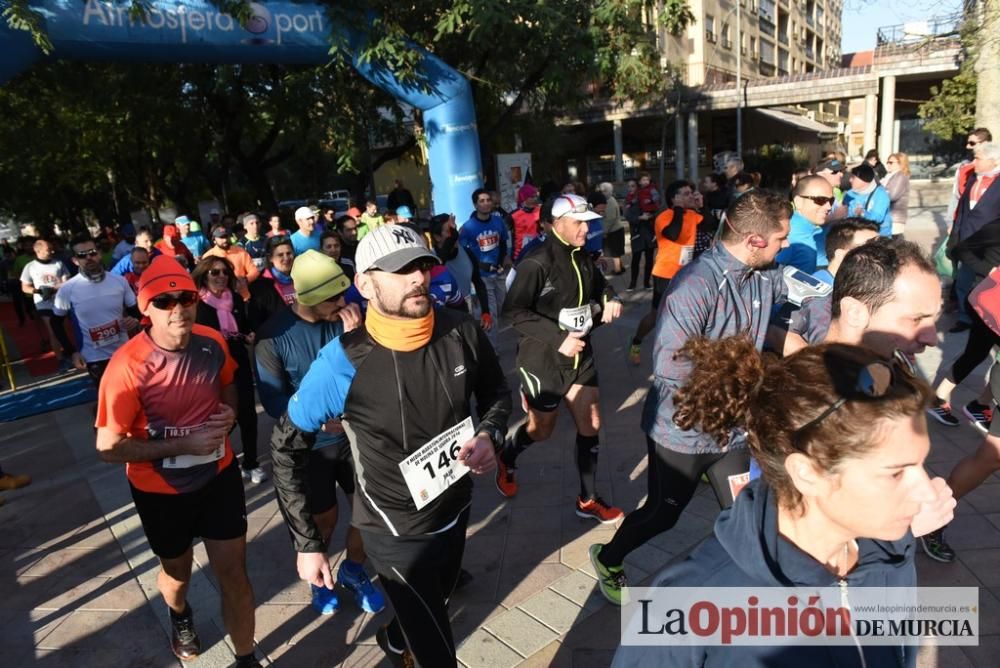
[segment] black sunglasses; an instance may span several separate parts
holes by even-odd
[[[966,147],[973,147],[977,146],[982,142],[968,141],[967,140]]]
[[[819,206],[823,206],[827,204],[832,204],[836,202],[835,197],[820,196],[798,195],[801,197],[810,200]]]
[[[438,264],[438,263],[431,259],[424,257],[412,261],[396,271],[390,273],[401,274],[407,274],[412,273],[415,269],[425,273],[431,271],[432,268]]]
[[[84,259],[92,257],[96,257],[100,255],[99,251],[95,249],[92,249],[87,251],[77,252],[74,253],[75,257],[80,259]]]
[[[215,277],[222,275],[228,276],[230,273],[228,269],[211,269],[207,272],[210,276]]]
[[[892,363],[877,361],[864,366],[859,369],[857,378],[849,396],[842,396],[829,406],[815,418],[807,422],[792,433],[792,445],[796,450],[804,451],[799,442],[802,433],[814,427],[842,407],[849,400],[867,400],[884,398],[895,381],[896,377],[896,368],[912,375],[911,369],[908,364],[904,366],[895,358]]]
[[[178,295],[164,294],[153,298],[149,301],[154,307],[160,310],[171,310],[179,304],[183,307],[188,307],[194,304],[198,301],[198,295],[196,292],[184,291]]]

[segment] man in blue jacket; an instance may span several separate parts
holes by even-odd
[[[879,223],[879,236],[892,236],[891,202],[890,197],[885,188],[877,183],[874,168],[865,162],[851,170],[850,178],[851,188],[844,196],[843,203],[846,210],[845,216],[864,218]]]
[[[510,266],[509,250],[507,244],[508,231],[501,215],[494,210],[493,200],[488,190],[480,188],[474,191],[472,198],[476,210],[460,229],[459,244],[470,252],[477,261],[482,279],[486,287],[489,313],[493,314],[495,321],[492,328],[486,333],[495,349],[497,345],[497,334],[500,328],[499,316],[501,312],[506,294],[505,280],[502,273]]]
[[[778,254],[776,260],[779,264],[792,266],[809,274],[815,273],[818,267],[827,265],[826,253],[821,251],[825,241],[824,225],[835,200],[833,189],[825,179],[815,174],[799,179],[792,193],[795,210],[790,221],[789,246]]]

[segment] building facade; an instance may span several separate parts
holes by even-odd
[[[754,79],[819,71],[839,66],[843,0],[689,0],[688,5],[695,19],[681,36],[674,37],[661,30],[659,34],[660,50],[665,61],[679,65],[685,85],[694,86],[735,81],[738,56],[743,79]],[[656,20],[655,10],[649,19]]]

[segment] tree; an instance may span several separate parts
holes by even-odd
[[[166,105],[187,126],[173,137],[156,126],[167,117],[153,112],[156,98],[128,95],[114,107],[141,137],[126,132],[121,117],[110,127],[103,123],[96,125],[114,138],[103,143],[120,151],[116,157],[97,151],[96,173],[114,169],[129,198],[153,207],[156,200],[188,201],[207,188],[221,199],[234,191],[265,206],[273,205],[276,181],[314,187],[327,169],[360,173],[359,183],[367,181],[369,140],[393,143],[370,167],[400,155],[419,143],[420,116],[407,124],[405,108],[361,79],[346,59],[348,45],[332,35],[330,64],[324,67],[194,66],[175,67],[176,77],[163,73],[177,97]],[[655,36],[660,27],[676,33],[694,18],[682,0],[420,0],[355,0],[327,5],[327,14],[335,25],[346,25],[368,36],[360,57],[384,63],[403,78],[423,86],[418,67],[420,56],[411,45],[421,44],[470,78],[475,98],[485,167],[489,170],[493,152],[512,143],[513,130],[574,112],[591,102],[595,89],[617,101],[643,104],[663,98],[670,72],[661,62]],[[25,0],[6,0],[3,13],[10,26],[29,30],[41,48],[48,48],[43,23]],[[243,21],[251,15],[249,0],[211,0]],[[152,160],[124,162],[122,155],[133,155],[148,142],[156,145]],[[0,146],[23,151],[24,144],[12,130]],[[177,151],[194,152],[202,173],[190,169]],[[150,0],[121,0],[140,16]],[[111,65],[105,74],[113,80],[120,65]],[[104,88],[95,77],[88,84]],[[87,72],[99,78],[99,67]]]

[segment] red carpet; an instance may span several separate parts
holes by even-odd
[[[58,369],[58,360],[53,352],[42,352],[42,340],[39,334],[40,328],[45,327],[37,320],[27,319],[23,327],[18,324],[16,313],[11,303],[7,302],[0,302],[0,325],[7,340],[8,354],[12,363],[20,359],[25,359],[25,366],[31,375],[37,377],[49,376],[56,373]]]

